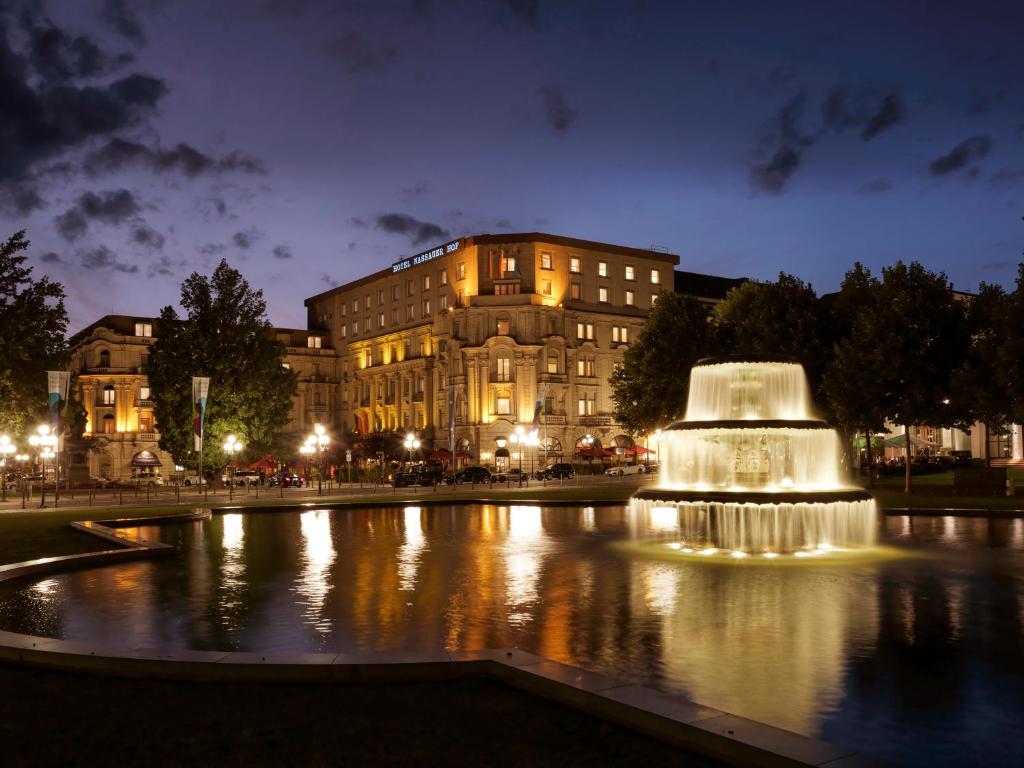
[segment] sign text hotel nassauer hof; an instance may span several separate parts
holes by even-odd
[[[396,273],[417,265],[421,264],[458,250],[461,246],[461,240],[456,240],[410,257],[397,261],[392,264],[392,272]]]

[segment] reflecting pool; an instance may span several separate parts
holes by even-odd
[[[14,585],[0,592],[0,627],[34,634],[86,640],[124,647],[153,646],[200,649],[373,651],[514,646],[555,659],[649,685],[719,708],[904,763],[920,765],[1014,764],[1024,747],[1024,591],[1024,519],[898,518],[883,520],[879,543],[918,555],[836,565],[823,561],[778,567],[641,556],[629,548],[630,514],[623,507],[443,506],[216,515],[212,520],[139,530],[145,536],[177,545],[178,557],[110,566]]]

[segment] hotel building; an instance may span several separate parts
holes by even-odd
[[[306,299],[309,327],[323,332],[340,359],[336,427],[361,434],[382,430],[412,430],[433,438],[435,448],[450,448],[450,433],[457,448],[477,461],[489,462],[519,426],[529,431],[536,422],[543,444],[533,459],[570,458],[578,441],[588,434],[607,446],[620,439],[608,380],[661,292],[675,290],[677,255],[540,233],[471,236],[454,240],[397,262],[377,272]],[[535,404],[542,410],[535,423]]]

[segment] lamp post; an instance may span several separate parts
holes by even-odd
[[[411,462],[411,456],[412,452],[419,449],[421,444],[419,440],[414,433],[410,432],[406,436],[403,445],[407,451],[407,467]]]
[[[58,439],[56,435],[52,434],[50,426],[44,424],[37,427],[36,434],[29,438],[29,444],[36,448],[41,462],[42,471],[40,508],[45,508],[46,461],[52,458],[56,455],[53,449],[56,445]]]
[[[2,485],[2,501],[6,501],[7,481],[6,477],[8,457],[17,451],[16,446],[13,444],[8,435],[0,435],[0,476],[3,476],[0,480],[0,485]]]
[[[223,449],[225,453],[229,457],[231,470],[229,478],[229,501],[233,501],[233,492],[235,468],[234,465],[234,456],[243,449],[243,445],[237,439],[235,435],[229,433],[223,445]]]
[[[314,434],[309,435],[306,439],[304,445],[300,448],[300,452],[308,456],[314,453],[318,454],[318,495],[322,495],[322,480],[324,472],[323,461],[323,456],[327,446],[330,442],[330,437],[326,434],[326,430],[320,423],[314,424]]]

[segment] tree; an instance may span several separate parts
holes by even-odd
[[[1007,330],[1003,360],[1004,369],[1010,385],[1010,420],[1017,424],[1024,424],[1024,261],[1018,265],[1018,272],[1015,289],[1008,299],[1007,316]]]
[[[1004,434],[1013,417],[1014,394],[1012,337],[1021,332],[1014,327],[1011,315],[1012,300],[999,285],[983,284],[966,309],[968,331],[971,339],[964,365],[955,380],[954,403],[963,404],[970,412],[972,419],[984,423],[986,430],[985,463],[990,461],[987,433]]]
[[[884,362],[884,402],[886,419],[904,427],[906,436],[905,492],[910,493],[912,454],[909,426],[921,424],[946,427],[958,426],[966,428],[971,423],[968,411],[953,400],[955,379],[966,358],[969,336],[963,302],[957,300],[945,274],[931,272],[916,262],[907,265],[902,262],[883,269],[877,304],[861,316],[856,329],[864,344],[876,350]]]
[[[885,408],[889,395],[888,363],[872,334],[870,320],[878,308],[880,283],[862,264],[856,263],[844,278],[840,291],[831,302],[832,335],[835,340],[830,358],[823,375],[822,394],[834,425],[849,437],[858,432],[864,437],[867,453],[869,486],[873,477],[872,434],[884,430]]]
[[[662,293],[651,311],[641,332],[625,354],[624,363],[613,372],[610,381],[613,394],[615,418],[632,434],[644,434],[681,416],[686,406],[691,368],[699,359],[716,353],[716,331],[710,307],[691,296],[673,293]]]
[[[63,287],[45,276],[38,280],[32,279],[32,267],[23,266],[28,258],[22,254],[31,245],[20,230],[0,246],[0,337],[4,341],[0,346],[0,430],[21,433],[35,420],[43,418],[47,409],[47,391],[46,370],[62,370],[69,359],[65,338],[68,321],[64,303],[65,295]]]
[[[157,339],[150,348],[148,376],[156,404],[155,409],[161,435],[160,446],[169,452],[177,463],[194,469],[199,459],[193,448],[191,377],[210,376],[205,433],[203,471],[207,474],[227,464],[221,448],[226,434],[233,433],[243,442],[250,456],[273,451],[279,430],[287,424],[297,386],[295,373],[283,366],[284,345],[274,339],[262,291],[251,289],[241,274],[222,260],[210,278],[193,272],[182,284],[180,305],[187,315],[182,319],[171,305],[161,310]]]
[[[724,301],[716,307],[719,326],[719,337],[723,351],[735,354],[764,355],[791,355],[803,365],[811,384],[812,391],[820,401],[820,387],[829,348],[826,317],[825,311],[812,286],[791,275],[781,272],[776,282],[760,283],[751,281],[731,290]]]

